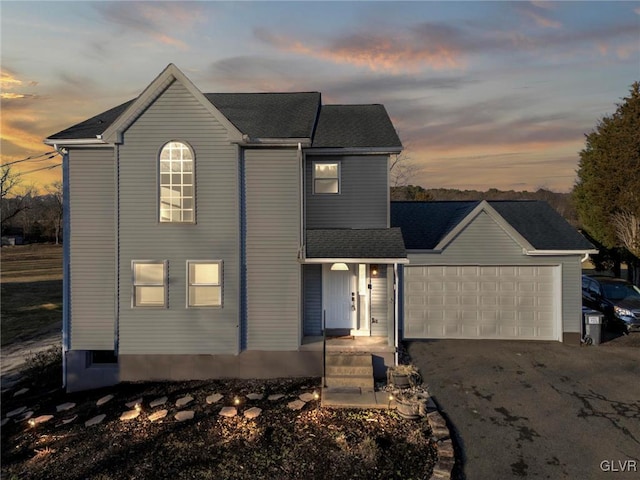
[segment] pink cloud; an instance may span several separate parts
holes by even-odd
[[[544,28],[551,28],[558,29],[562,27],[562,23],[558,22],[559,21],[552,20],[543,16],[538,13],[531,11],[525,11],[524,14],[533,19],[536,24],[537,25]]]
[[[159,2],[155,3],[151,2],[138,3],[134,2],[117,2],[105,4],[99,4],[95,7],[108,21],[119,25],[127,31],[138,34],[143,34],[164,45],[174,46],[186,51],[190,47],[177,36],[183,33],[188,33],[194,24],[205,20],[199,5],[191,2],[187,5],[179,3]]]
[[[398,33],[392,35],[367,33],[355,34],[342,37],[328,45],[318,46],[285,36],[273,34],[263,29],[259,29],[255,32],[257,37],[280,50],[317,58],[339,64],[346,64],[366,68],[372,71],[381,71],[394,73],[413,72],[429,69],[436,70],[454,69],[463,68],[462,51],[454,45],[443,41],[439,42],[420,42],[416,32]]]

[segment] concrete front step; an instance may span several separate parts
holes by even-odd
[[[357,387],[367,389],[373,389],[374,386],[372,354],[361,354],[337,353],[327,355],[326,360],[325,385],[328,387]]]
[[[353,354],[349,353],[345,354],[335,353],[331,353],[326,355],[326,365],[343,366],[372,366],[372,355],[367,353],[361,354]]]
[[[373,376],[373,365],[365,366],[357,366],[335,365],[326,365],[326,377],[335,376],[347,376],[351,375],[360,376]]]
[[[379,409],[394,409],[396,405],[394,400],[390,400],[387,392],[377,392],[372,390],[355,388],[326,388],[322,390],[322,396],[321,403],[322,407],[337,408],[361,408],[370,409],[374,408]]]
[[[345,387],[357,387],[365,389],[374,389],[373,375],[333,375],[325,377],[324,383],[328,388]]]

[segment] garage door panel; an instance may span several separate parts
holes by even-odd
[[[559,299],[559,275],[555,274],[558,267],[544,266],[454,266],[442,267],[406,266],[405,272],[405,338],[490,338],[557,339],[559,328],[557,303]]]

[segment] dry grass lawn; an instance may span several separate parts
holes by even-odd
[[[29,338],[38,333],[60,328],[62,316],[62,245],[33,244],[24,246],[4,247],[0,250],[1,258],[0,282],[1,296],[0,312],[2,317],[1,344],[4,345]]]

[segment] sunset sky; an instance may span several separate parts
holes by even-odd
[[[542,187],[558,191],[571,190],[585,134],[592,130],[600,118],[613,112],[634,81],[640,80],[640,2],[118,2],[0,2],[0,6],[1,30],[1,150],[2,164],[50,150],[41,141],[49,135],[137,96],[168,63],[174,63],[204,92],[321,91],[324,103],[384,103],[406,148],[406,154],[421,170],[411,182],[430,188],[535,190]],[[61,177],[60,167],[27,174],[26,180],[42,186]],[[25,172],[60,163],[58,159],[16,164]]]

